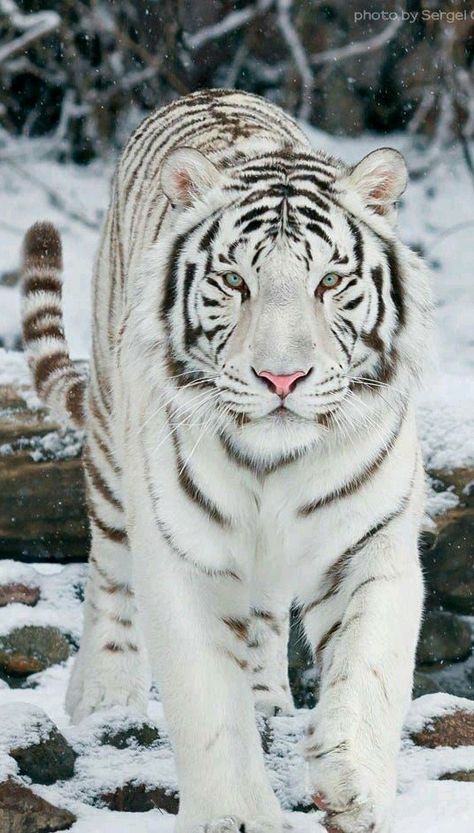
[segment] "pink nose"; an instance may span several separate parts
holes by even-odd
[[[267,371],[262,371],[256,375],[265,379],[266,379],[270,386],[274,388],[276,394],[283,398],[289,394],[295,385],[296,381],[302,377],[306,377],[307,373],[303,371],[297,371],[291,374],[285,375],[276,375]]]

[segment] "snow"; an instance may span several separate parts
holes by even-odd
[[[418,732],[430,722],[437,718],[450,714],[459,709],[466,711],[474,711],[474,701],[466,698],[458,697],[442,693],[429,694],[419,698],[413,703],[406,721],[405,722],[405,728],[407,732]]]
[[[24,159],[3,164],[0,169],[0,196],[2,207],[0,226],[2,245],[0,251],[0,274],[18,270],[23,234],[31,224],[38,220],[49,220],[57,225],[63,241],[65,267],[64,280],[64,303],[66,330],[72,354],[75,358],[86,358],[89,353],[90,325],[90,276],[101,223],[107,204],[112,167],[97,162],[87,167],[59,164],[49,160],[35,159],[36,143],[32,142],[30,152]],[[19,287],[0,286],[0,335],[6,347],[12,348],[19,342],[20,298]]]
[[[45,573],[27,565],[21,564],[6,558],[0,564],[0,584],[21,583],[31,587],[35,586],[40,589],[41,597],[37,604],[33,607],[18,603],[0,607],[0,634],[7,634],[18,627],[31,625],[59,627],[69,635],[74,641],[78,642],[82,627],[82,611],[81,598],[87,569],[86,565],[78,564],[68,565],[66,569],[61,569],[54,573]]]
[[[43,732],[37,727],[45,711],[79,755],[74,778],[48,786],[34,786],[33,790],[52,803],[71,810],[79,819],[71,829],[72,833],[94,833],[98,830],[113,833],[171,833],[175,818],[157,810],[141,813],[118,813],[97,805],[98,797],[130,782],[177,790],[177,779],[163,712],[156,690],[151,691],[148,715],[159,731],[159,739],[149,748],[138,747],[132,740],[124,750],[99,742],[105,731],[110,734],[130,728],[140,722],[139,716],[118,708],[94,715],[77,726],[71,726],[64,709],[65,690],[73,659],[30,677],[34,686],[15,689],[0,686],[0,781],[9,776],[18,777],[17,764],[7,753],[10,748],[36,742]],[[414,746],[408,735],[428,725],[436,717],[461,709],[474,710],[474,702],[442,693],[420,698],[413,703],[406,719],[398,765],[398,794],[396,799],[394,833],[471,833],[474,814],[474,784],[437,780],[446,773],[474,769],[474,747],[425,749]],[[67,625],[67,632],[78,640],[82,621],[81,599],[87,568],[82,565],[57,566],[45,570],[43,565],[22,565],[8,559],[0,564],[0,584],[19,582],[41,587],[41,599],[34,608],[16,604],[0,610],[0,634],[24,624]],[[308,713],[300,709],[294,717],[276,717],[269,720],[274,739],[266,762],[272,784],[285,812],[286,820],[295,833],[326,833],[319,821],[324,816],[316,811],[309,813],[292,812],[290,808],[309,804],[300,746]]]

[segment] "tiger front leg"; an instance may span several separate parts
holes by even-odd
[[[178,777],[180,804],[176,830],[180,833],[199,831],[217,833],[237,833],[243,829],[260,833],[281,833],[281,811],[266,774],[259,733],[257,729],[252,692],[248,677],[248,638],[249,612],[248,595],[243,582],[234,575],[209,575],[183,560],[162,540],[156,542],[148,558],[143,557],[145,543],[137,547],[135,579],[153,674],[157,682],[173,746]]]
[[[86,589],[84,625],[79,652],[75,660],[66,696],[66,708],[73,722],[79,722],[93,713],[118,706],[141,712],[145,715],[147,711],[150,680],[148,660],[139,623],[131,571],[131,555],[125,535],[119,536],[116,529],[108,528],[104,522],[91,517],[92,545],[89,561],[89,576]]]
[[[294,711],[294,705],[290,689],[288,675],[289,604],[283,611],[268,605],[255,607],[251,611],[249,626],[248,646],[249,650],[249,675],[257,711],[269,718],[276,714],[291,715]]]
[[[390,833],[392,808],[396,786],[396,761],[402,723],[410,700],[415,650],[422,608],[422,580],[415,537],[400,521],[394,521],[355,556],[345,578],[306,606],[305,628],[321,670],[320,698],[309,722],[305,747],[311,793],[317,806],[327,811],[326,824],[330,833]]]

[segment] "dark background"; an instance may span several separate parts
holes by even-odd
[[[344,0],[126,0],[0,0],[0,145],[12,136],[50,136],[53,157],[85,163],[119,146],[143,114],[181,94],[204,87],[235,87],[263,95],[327,132],[354,136],[368,130],[385,134],[395,131],[411,131],[427,142],[462,141],[468,154],[466,139],[474,132],[474,85],[472,75],[474,52],[474,4],[459,2]],[[463,20],[437,20],[440,11],[465,15]],[[401,20],[401,12],[417,15],[416,22]],[[380,19],[398,11],[398,19]]]

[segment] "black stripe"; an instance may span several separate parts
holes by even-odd
[[[268,221],[263,219],[254,219],[247,224],[242,230],[242,233],[246,235],[251,233],[259,229]]]
[[[360,272],[362,264],[363,252],[363,243],[361,231],[351,217],[347,216],[346,218],[350,230],[354,239],[354,256],[356,260],[356,268],[354,271]]]
[[[356,329],[354,325],[351,321],[347,319],[341,314],[339,317],[344,323],[345,328],[349,330],[352,336],[354,342],[357,337],[357,333]]]
[[[328,245],[332,246],[332,241],[320,226],[313,223],[308,223],[306,227],[308,231],[310,231],[314,233],[324,240]]]
[[[167,526],[160,517],[158,511],[159,497],[155,490],[155,485],[151,478],[149,465],[145,450],[142,443],[142,457],[148,494],[151,501],[155,523],[163,539],[169,546],[172,551],[182,560],[193,566],[202,573],[210,577],[214,577],[231,578],[240,581],[240,577],[234,572],[230,570],[222,570],[209,568],[202,564],[194,560],[193,556],[179,549],[175,543],[173,533]]]
[[[217,333],[223,330],[224,330],[226,325],[221,323],[216,325],[210,329],[209,330],[205,330],[205,328],[203,331],[206,337],[211,341]]]
[[[235,224],[238,228],[243,225],[247,222],[252,220],[268,212],[273,210],[273,207],[266,206],[257,206],[244,213],[236,222]]]
[[[198,337],[202,332],[202,326],[194,327],[191,321],[189,313],[189,308],[191,287],[195,277],[196,271],[196,263],[188,262],[185,267],[185,274],[183,286],[183,306],[184,328],[184,333],[185,345],[187,349],[194,345]]]
[[[353,299],[343,306],[344,311],[345,310],[353,310],[357,308],[360,304],[365,296],[361,295]]]
[[[351,357],[351,355],[349,350],[335,330],[334,328],[331,328],[331,331],[334,336],[338,342],[341,348],[349,361],[350,361]]]
[[[377,315],[374,329],[377,333],[379,327],[383,321],[385,313],[385,305],[383,297],[383,274],[381,266],[377,266],[372,269],[371,272],[372,279],[376,288],[378,302]]]
[[[126,529],[120,529],[112,527],[102,520],[97,513],[96,509],[92,504],[89,497],[88,504],[88,511],[90,520],[101,533],[107,538],[117,544],[128,545],[128,537]]]
[[[391,451],[400,433],[405,415],[405,409],[398,423],[387,442],[379,449],[373,461],[369,464],[365,465],[357,475],[337,489],[334,490],[323,497],[302,506],[298,511],[299,516],[305,517],[335,501],[346,497],[354,493],[372,477],[381,466]]]
[[[176,466],[178,481],[179,484],[190,500],[199,506],[199,508],[205,512],[209,519],[215,522],[222,527],[227,528],[231,525],[230,519],[225,516],[208,496],[205,495],[193,479],[190,474],[188,465],[184,463],[179,442],[177,435],[177,431],[172,431],[172,437],[176,460]]]
[[[220,217],[217,217],[211,224],[210,226],[203,236],[200,242],[199,249],[202,251],[207,251],[213,242],[216,236],[219,229],[220,221]]]
[[[216,349],[215,354],[215,359],[217,363],[221,353],[227,344],[234,331],[236,328],[237,324],[234,324],[229,330]]]
[[[336,293],[334,293],[333,297],[337,297],[345,292],[349,289],[356,285],[358,281],[357,277],[351,279],[347,285]],[[339,262],[343,262],[340,259]]]
[[[391,284],[391,298],[396,310],[398,319],[399,329],[405,326],[406,320],[406,314],[401,271],[396,251],[394,244],[386,243],[385,252],[389,269]]]
[[[387,517],[375,525],[353,545],[346,550],[326,572],[322,582],[330,582],[328,589],[323,595],[306,605],[303,611],[303,615],[307,615],[312,610],[338,593],[348,565],[353,556],[357,554],[368,542],[391,523],[395,519],[402,514],[408,504],[412,491],[413,481],[411,481],[409,489],[407,493],[401,500],[398,507]]]
[[[322,224],[332,228],[332,224],[330,220],[326,217],[312,208],[305,206],[298,205],[297,208],[298,213],[302,215],[314,223]]]

